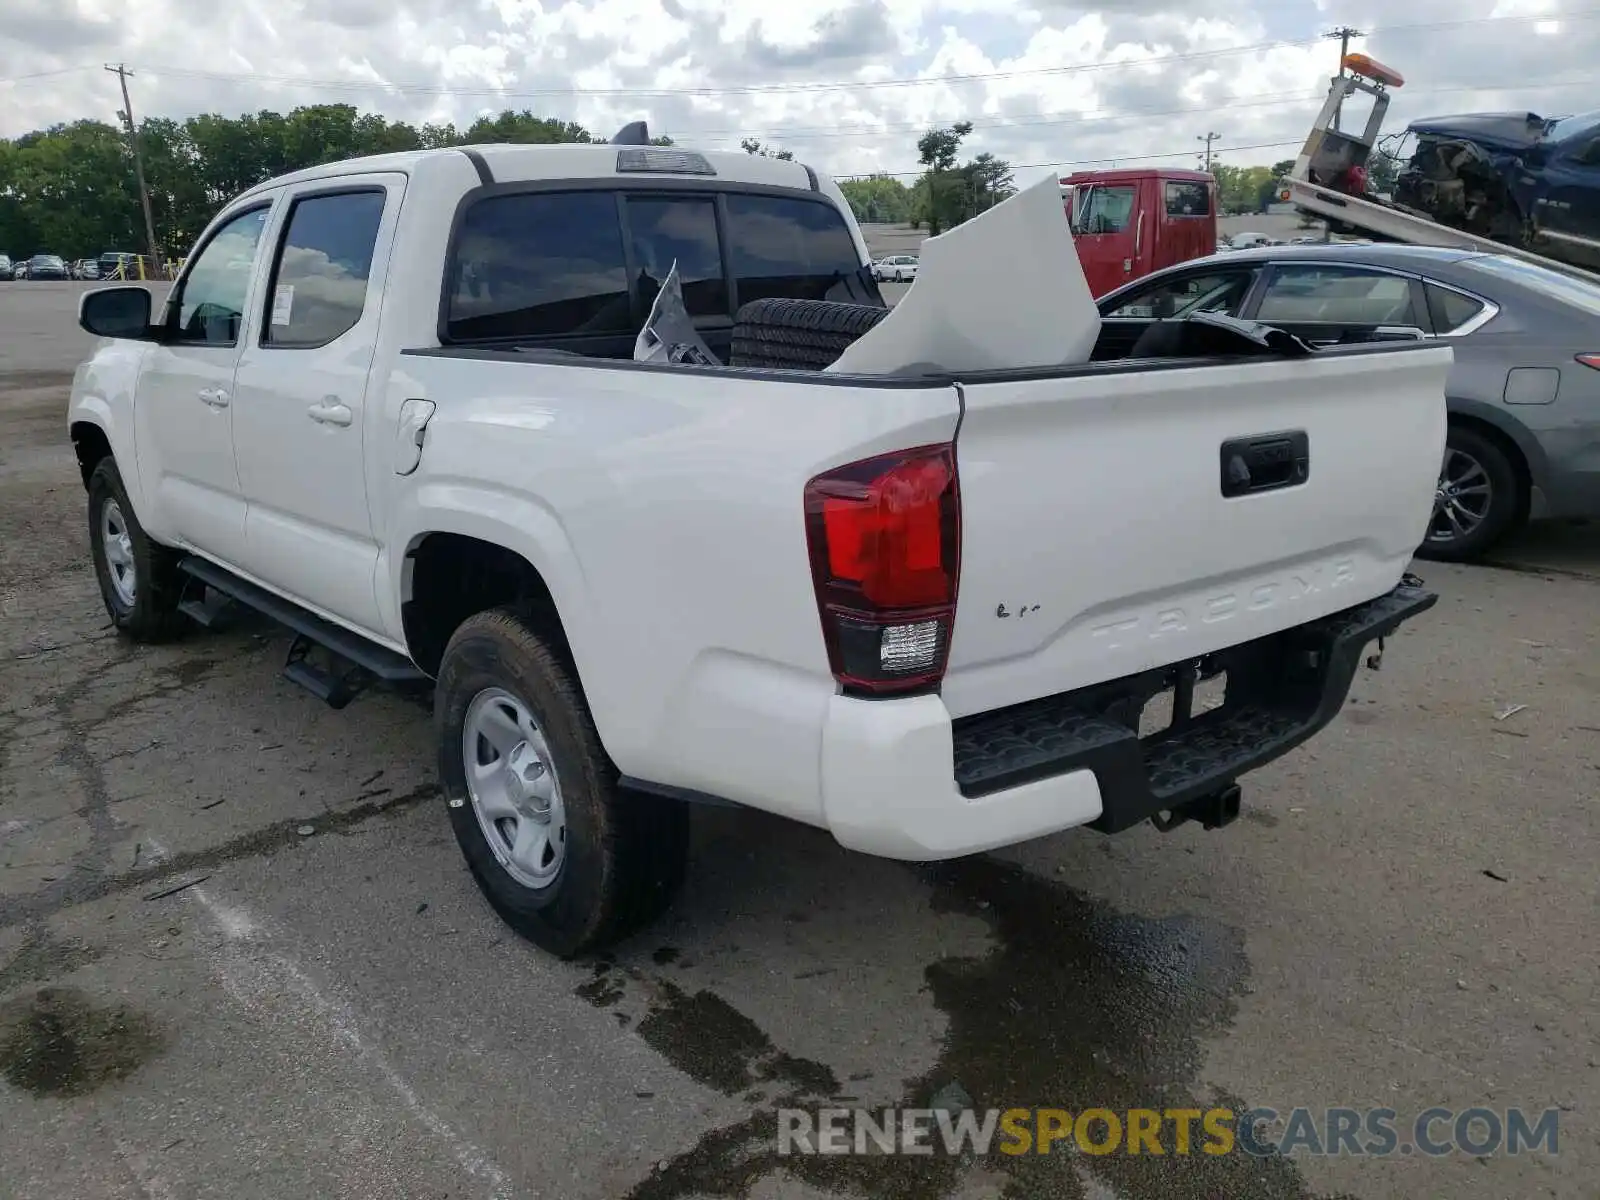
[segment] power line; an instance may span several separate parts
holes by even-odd
[[[1214,132],[1209,132],[1196,138],[1205,144],[1204,159],[1204,170],[1209,173],[1211,168],[1212,153],[1212,144],[1223,136]]]
[[[1293,102],[1313,102],[1323,98],[1320,92],[1287,92],[1264,95],[1231,103],[1200,105],[1171,109],[1127,109],[1109,113],[1047,112],[992,119],[969,118],[975,130],[1040,128],[1062,126],[1115,124],[1131,120],[1228,112],[1263,107],[1282,107]],[[839,137],[887,136],[927,130],[929,121],[856,125],[756,128],[695,129],[692,134],[698,138],[733,137],[757,137],[767,140],[818,140]],[[1522,91],[1543,91],[1574,87],[1593,88],[1593,77],[1520,85],[1466,84],[1408,91],[1407,97],[1439,95],[1464,92],[1511,93]]]
[[[1196,51],[1062,66],[947,75],[803,83],[727,85],[684,88],[594,88],[573,86],[512,91],[495,87],[467,87],[368,80],[336,80],[252,72],[223,72],[145,64],[146,73],[177,78],[196,78],[227,82],[261,82],[322,89],[451,96],[494,96],[511,99],[563,96],[592,98],[641,98],[764,94],[797,95],[835,91],[868,91],[886,88],[944,85],[1038,76],[1059,76],[1237,56],[1277,49],[1312,47],[1326,35],[1307,38],[1266,41],[1235,48]],[[1376,32],[1383,35],[1518,22],[1590,20],[1600,16],[1600,8],[1555,14],[1543,13],[1416,23],[1383,27]]]
[[[1121,155],[1104,158],[1016,164],[1009,164],[1012,171],[1117,164],[1183,157],[1195,153],[1189,149],[1156,154],[1136,155]],[[910,170],[900,171],[873,170],[850,172],[832,172],[834,179],[843,180],[883,176],[893,178],[920,176],[926,171],[925,166]],[[1214,155],[1260,150],[1299,147],[1304,143],[1301,137],[1292,140],[1226,147],[1215,150]]]
[[[75,66],[59,68],[4,78],[0,78],[0,84],[9,84],[70,74],[92,69],[94,64],[80,64]]]

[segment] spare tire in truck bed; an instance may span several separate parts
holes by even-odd
[[[730,366],[777,369],[820,370],[832,364],[855,341],[881,321],[890,310],[886,307],[829,301],[786,298],[765,298],[740,306],[732,335]]]

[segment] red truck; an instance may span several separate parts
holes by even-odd
[[[1218,241],[1216,183],[1212,175],[1200,171],[1156,168],[1079,172],[1060,179],[1064,206],[1071,222],[1078,253],[1091,293],[1097,298],[1130,281],[1167,266],[1214,253]]]

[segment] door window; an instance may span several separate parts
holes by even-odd
[[[730,256],[740,304],[773,296],[823,300],[837,282],[860,271],[859,255],[842,214],[831,204],[783,197],[734,194],[726,198]],[[887,265],[912,265],[916,259],[893,255]]]
[[[1426,327],[1416,311],[1410,280],[1405,277],[1363,270],[1304,265],[1280,267],[1269,282],[1254,318],[1269,323],[1314,323],[1336,325],[1389,325]]]
[[[263,346],[308,348],[326,345],[354,327],[362,316],[380,222],[385,208],[386,192],[377,189],[300,198],[292,205],[268,294],[267,320],[261,338]]]
[[[486,198],[471,206],[462,221],[450,270],[445,330],[452,341],[627,333],[633,325],[628,276],[615,193],[593,191],[517,194]]]
[[[1087,199],[1081,190],[1078,197],[1084,200],[1076,221],[1076,232],[1089,235],[1119,233],[1128,228],[1133,212],[1136,189],[1130,186],[1096,186],[1087,190]]]
[[[1213,312],[1236,315],[1253,278],[1253,273],[1245,271],[1223,271],[1167,279],[1156,285],[1138,292],[1104,315],[1111,318],[1168,319],[1198,312]]]
[[[729,316],[729,294],[723,268],[714,201],[709,198],[681,198],[631,197],[628,201],[628,218],[635,268],[641,278],[641,306],[647,311],[676,261],[679,281],[690,316]]]
[[[259,243],[270,209],[264,205],[229,220],[201,250],[177,290],[168,311],[177,341],[230,347],[237,342]]]

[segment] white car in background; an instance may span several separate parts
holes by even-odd
[[[913,255],[890,255],[879,260],[874,266],[874,275],[878,282],[897,282],[910,283],[916,279],[919,262],[918,257]]]

